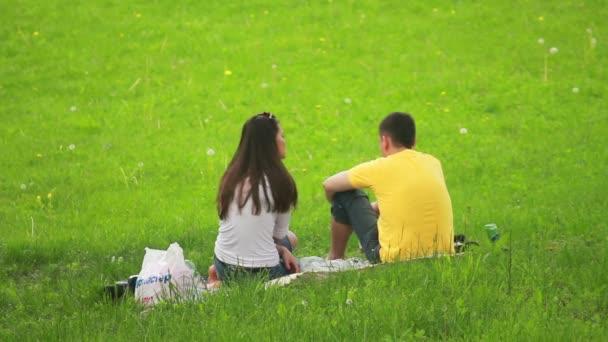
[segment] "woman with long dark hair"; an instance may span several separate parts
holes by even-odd
[[[281,161],[285,156],[285,142],[283,131],[275,115],[265,112],[252,117],[243,126],[238,148],[221,180],[217,197],[217,209],[220,220],[219,232],[215,245],[214,263],[209,270],[209,284],[257,274],[262,274],[272,279],[299,271],[299,266],[296,259],[291,252],[297,243],[297,237],[288,229],[292,209],[297,205],[297,190],[295,182]]]

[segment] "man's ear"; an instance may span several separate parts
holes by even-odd
[[[389,141],[389,137],[385,135],[381,135],[381,145],[382,151],[386,151],[389,147],[390,142]]]

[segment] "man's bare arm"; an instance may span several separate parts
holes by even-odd
[[[326,179],[323,183],[323,187],[324,187],[327,199],[331,202],[335,193],[338,192],[350,190],[355,189],[350,182],[348,175],[348,171],[343,171],[336,174]]]

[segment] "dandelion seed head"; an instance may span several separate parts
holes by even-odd
[[[345,98],[344,101],[346,104],[349,104],[353,101],[349,98]]]
[[[463,128],[465,127],[461,128],[460,127],[459,133],[462,134],[467,134],[468,132],[467,128]]]
[[[74,112],[77,111],[77,106],[74,105],[70,107],[70,111]]]
[[[551,47],[549,50],[550,54],[555,55],[553,54],[557,54],[559,50],[558,49],[557,47]]]
[[[20,189],[24,190],[27,189],[27,185],[25,184],[21,184],[20,187]]]
[[[346,304],[348,305],[352,305],[353,304],[353,300],[351,298],[347,298],[346,300]]]
[[[277,65],[276,64],[272,64],[271,67],[272,69],[276,69],[277,67]]]
[[[537,42],[539,43],[537,44],[543,45],[545,42],[544,38],[539,38]]]
[[[144,167],[144,163],[142,162],[140,162],[136,165],[140,168],[143,168]]]
[[[69,150],[74,150],[76,148],[75,144],[70,144],[68,147]]]
[[[591,44],[594,48],[597,44],[597,40],[596,37],[592,37],[590,41]]]
[[[591,28],[587,28],[586,31],[588,34],[592,34],[592,29]]]
[[[215,151],[211,148],[208,148],[207,153],[208,156],[212,156],[215,155]]]
[[[268,84],[266,83],[261,83],[261,88],[265,88],[264,89],[268,87]]]
[[[308,304],[309,303],[305,300],[302,300],[301,303],[303,306],[307,306]]]
[[[572,90],[572,92],[576,94],[576,93],[580,93],[578,92],[580,91],[578,87],[573,87]]]

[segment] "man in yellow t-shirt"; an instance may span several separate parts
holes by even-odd
[[[381,158],[358,165],[347,171],[341,172],[328,178],[323,184],[328,199],[332,204],[332,241],[328,259],[339,259],[344,258],[347,242],[352,232],[356,234],[368,259],[372,262],[388,262],[436,255],[453,254],[453,216],[451,202],[439,160],[430,155],[415,151],[416,132],[414,120],[409,114],[396,112],[387,116],[379,126]],[[377,198],[377,202],[371,203],[361,188],[370,188]]]

